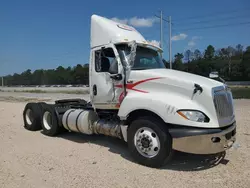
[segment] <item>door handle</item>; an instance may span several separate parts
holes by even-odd
[[[93,85],[93,95],[97,95],[97,86],[95,85]]]

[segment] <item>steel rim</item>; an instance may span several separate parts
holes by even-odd
[[[31,125],[34,120],[33,114],[31,109],[27,109],[26,114],[25,112],[25,116],[27,124]]]
[[[159,153],[160,149],[160,141],[158,135],[150,128],[146,127],[142,127],[136,131],[134,138],[134,145],[135,145],[138,152],[143,156],[147,158],[151,158],[156,156]]]
[[[46,111],[43,116],[43,124],[46,129],[49,130],[52,128],[52,117],[50,112]]]

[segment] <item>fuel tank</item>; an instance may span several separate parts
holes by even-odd
[[[70,131],[82,133],[90,135],[93,134],[101,134],[115,137],[122,138],[121,129],[121,127],[118,121],[114,120],[100,119],[97,114],[93,110],[75,109],[68,109],[64,114],[62,118],[62,123],[64,128]]]
[[[85,134],[89,134],[89,135],[93,134],[91,127],[94,123],[95,122],[99,119],[97,115],[94,111],[90,110],[76,109],[68,109],[63,116],[62,121],[64,128],[70,131],[76,132],[80,132]]]

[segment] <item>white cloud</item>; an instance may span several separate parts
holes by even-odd
[[[190,48],[192,48],[197,45],[196,44],[197,41],[202,39],[202,37],[200,36],[193,36],[189,42],[188,43],[188,47]]]
[[[135,27],[152,27],[153,25],[157,20],[153,18],[140,18],[134,17],[127,19],[128,18],[124,19],[120,19],[115,17],[110,19],[112,19],[112,20],[123,24],[127,24]]]
[[[112,20],[119,23],[124,24],[128,24],[128,19],[120,19],[115,17],[110,19]]]
[[[199,40],[203,38],[200,36],[194,36],[193,35],[192,40]]]
[[[155,40],[153,40],[149,41],[151,40],[147,41],[149,43],[156,46],[160,47],[160,42]]]
[[[129,22],[132,26],[139,27],[152,27],[154,22],[155,22],[155,19],[151,18],[140,18],[134,17],[130,19]]]
[[[197,44],[192,40],[188,42],[188,46],[191,47],[193,47]]]
[[[187,38],[187,34],[183,33],[181,33],[178,35],[172,36],[171,40],[176,41],[183,40]]]

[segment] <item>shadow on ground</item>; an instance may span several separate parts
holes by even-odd
[[[165,166],[161,168],[162,170],[187,171],[199,171],[208,169],[216,166],[220,164],[226,165],[229,161],[225,159],[224,158],[226,154],[225,152],[219,153],[221,154],[207,155],[199,155],[184,153],[176,151],[174,156],[171,162]],[[119,139],[104,136],[100,135],[92,135],[90,136],[79,133],[74,133],[70,132],[72,133],[65,133],[60,135],[60,139],[61,138],[78,143],[82,144],[87,143],[97,144],[97,145],[109,148],[109,151],[113,153],[117,154],[130,161],[136,163],[130,155],[129,150],[128,152],[127,144],[123,141]]]
[[[223,152],[219,154],[209,155],[199,155],[184,153],[176,151],[174,157],[171,162],[161,169],[165,169],[179,171],[199,171],[208,169],[216,166],[220,164],[222,164],[226,165],[229,161],[225,159],[226,152]]]

